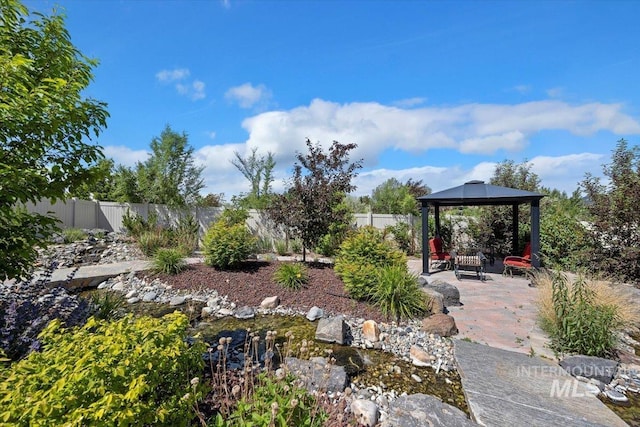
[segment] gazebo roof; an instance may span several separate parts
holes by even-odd
[[[538,193],[488,184],[483,181],[474,180],[459,186],[416,198],[424,205],[456,206],[471,205],[497,205],[518,204],[530,202],[541,199],[544,195]]]

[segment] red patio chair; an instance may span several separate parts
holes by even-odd
[[[443,251],[443,240],[437,236],[429,240],[430,250],[430,267],[433,263],[437,263],[439,267],[444,266],[446,270],[450,268],[451,260],[451,255],[448,253]]]
[[[504,267],[503,274],[508,274],[512,276],[514,269],[519,271],[526,272],[530,270],[532,266],[531,261],[531,247],[530,242],[527,242],[524,249],[522,256],[508,256],[504,258],[503,263]]]

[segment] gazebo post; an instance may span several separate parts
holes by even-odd
[[[513,232],[512,245],[513,245],[512,250],[512,255],[520,255],[519,250],[519,206],[516,202],[512,206],[512,228]]]
[[[429,270],[430,250],[428,232],[428,214],[429,210],[427,202],[422,202],[421,210],[422,232],[422,275],[429,275]]]
[[[532,266],[536,269],[540,267],[540,258],[539,254],[540,248],[540,203],[539,199],[531,200],[531,256]]]

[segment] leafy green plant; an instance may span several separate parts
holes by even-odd
[[[235,268],[245,261],[255,248],[255,239],[251,234],[244,222],[238,223],[234,221],[234,216],[228,217],[223,216],[210,227],[204,237],[203,242],[203,250],[205,258],[205,263],[210,266],[223,269],[230,268]]]
[[[162,425],[187,426],[192,417],[190,396],[186,398],[186,393],[194,393],[190,383],[195,374],[202,372],[204,365],[202,357],[205,347],[201,342],[190,346],[185,339],[189,320],[181,313],[174,313],[159,319],[145,317],[137,318],[129,315],[115,322],[100,321],[92,318],[80,329],[64,330],[57,319],[50,323],[42,333],[43,351],[31,353],[28,357],[0,371],[0,420],[7,425],[34,425],[49,426],[72,425]]]
[[[551,288],[553,315],[542,319],[541,326],[550,335],[552,348],[560,353],[575,353],[594,356],[607,356],[611,353],[615,345],[615,331],[621,327],[621,321],[615,306],[611,304],[604,304],[596,298],[596,293],[588,285],[586,280],[580,277],[571,284],[568,283],[566,276],[559,274],[553,276]]]
[[[390,225],[386,227],[385,231],[391,234],[398,248],[406,254],[409,255],[413,254],[415,250],[415,246],[413,242],[413,237],[411,228],[409,224],[405,222],[399,222],[394,225]]]
[[[143,253],[147,256],[153,256],[158,249],[169,246],[171,239],[170,234],[165,230],[159,228],[152,231],[146,231],[141,234],[138,238],[137,242],[139,247]]]
[[[305,265],[301,263],[281,263],[275,271],[273,278],[274,281],[284,287],[291,289],[298,289],[308,283],[309,278],[307,269]]]
[[[120,293],[109,291],[94,293],[89,297],[89,305],[93,316],[99,319],[106,320],[113,320],[121,317],[121,310],[124,306],[124,298]]]
[[[375,288],[376,272],[377,268],[394,265],[406,266],[406,256],[385,240],[382,233],[373,227],[367,226],[361,228],[349,236],[342,244],[336,259],[334,269],[345,284],[345,290],[352,297],[358,299],[371,299]]]
[[[427,296],[419,287],[416,275],[408,271],[406,265],[392,265],[377,269],[376,282],[373,297],[374,304],[378,306],[384,315],[394,318],[398,322],[402,319],[411,319],[425,313],[427,309]]]
[[[63,238],[65,243],[70,243],[83,240],[87,238],[87,233],[80,229],[74,228],[67,228],[62,231]]]
[[[295,385],[295,379],[291,374],[282,379],[275,379],[273,373],[261,373],[256,380],[257,384],[252,395],[248,398],[239,401],[236,409],[225,423],[220,425],[236,426],[275,427],[302,426],[321,427],[328,416],[316,402],[316,398],[305,390]]]
[[[276,252],[278,255],[283,256],[287,255],[290,253],[288,249],[287,241],[285,240],[276,240],[275,242],[275,246]]]
[[[155,272],[174,275],[185,270],[187,267],[183,254],[179,249],[165,248],[160,248],[155,253],[153,259],[153,268]]]

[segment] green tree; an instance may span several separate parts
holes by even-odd
[[[626,140],[620,139],[612,154],[611,163],[603,166],[603,172],[609,183],[603,183],[600,178],[587,174],[580,186],[584,192],[588,201],[588,209],[591,215],[591,244],[593,248],[593,255],[590,260],[591,267],[602,270],[610,274],[634,283],[640,283],[640,211],[637,204],[640,199],[640,146],[629,147]]]
[[[261,156],[257,156],[257,148],[253,148],[250,155],[243,157],[237,152],[234,152],[235,158],[230,161],[242,174],[250,182],[251,188],[250,193],[241,195],[238,201],[241,206],[248,209],[264,209],[268,204],[271,191],[271,185],[273,181],[273,170],[276,164],[273,157],[273,153],[269,152],[265,155]]]
[[[406,214],[418,214],[417,204],[414,195],[410,192],[409,187],[403,184],[395,178],[390,178],[381,184],[373,190],[371,198],[371,208],[373,213],[405,215]]]
[[[35,245],[45,245],[47,240],[56,229],[56,220],[49,216],[28,213],[18,206],[28,201],[35,202],[42,199],[63,199],[68,192],[72,193],[83,183],[96,178],[88,168],[103,157],[100,147],[87,142],[98,135],[105,126],[108,115],[105,103],[84,96],[83,93],[93,79],[92,71],[98,61],[85,57],[72,43],[61,16],[30,15],[28,9],[16,0],[0,0],[0,272],[0,278],[12,278],[21,276],[29,270],[36,255]]]
[[[114,160],[103,158],[94,166],[89,168],[89,172],[94,174],[95,179],[83,182],[79,186],[75,191],[69,193],[70,198],[71,197],[87,200],[112,201],[115,186],[114,177]]]
[[[293,234],[301,239],[305,248],[315,248],[322,237],[329,233],[331,225],[335,223],[348,223],[351,212],[347,209],[337,209],[344,200],[346,195],[356,188],[351,183],[363,161],[349,162],[349,152],[358,146],[354,144],[344,144],[334,141],[328,152],[324,152],[319,144],[314,144],[307,138],[306,143],[308,150],[306,155],[297,152],[293,175],[287,191],[283,194],[274,196],[268,210],[268,216],[277,224],[283,225],[291,230]],[[306,260],[306,251],[303,251],[303,260]]]
[[[479,217],[478,222],[471,225],[472,234],[476,241],[483,246],[487,244],[493,246],[497,253],[502,255],[511,254],[513,245],[512,212],[511,206],[491,206],[483,209]],[[517,165],[513,160],[506,160],[497,164],[489,184],[534,192],[537,191],[540,183],[538,175],[531,171],[532,164],[526,161]],[[530,212],[525,209],[519,209],[519,242],[524,246],[526,236],[530,231]]]
[[[179,134],[173,131],[168,124],[159,137],[154,137],[150,144],[152,152],[150,157],[143,163],[138,163],[136,169],[138,186],[145,202],[164,204],[171,206],[182,206],[195,204],[199,197],[199,192],[204,186],[203,180],[201,176],[204,167],[195,167],[193,156],[194,148],[189,146],[186,133]]]

